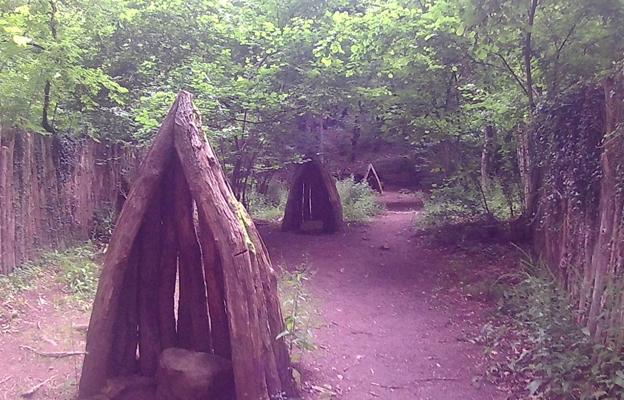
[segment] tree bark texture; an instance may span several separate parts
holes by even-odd
[[[492,162],[495,150],[495,144],[496,134],[495,127],[489,124],[485,126],[484,131],[481,159],[481,186],[484,191],[490,188],[491,178],[492,173],[491,168]]]

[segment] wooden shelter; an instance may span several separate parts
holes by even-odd
[[[291,396],[294,391],[287,347],[282,339],[276,339],[284,329],[276,287],[276,279],[264,245],[253,223],[240,203],[234,198],[218,162],[202,131],[200,116],[192,103],[192,94],[182,91],[169,111],[140,169],[119,217],[107,251],[88,330],[85,357],[79,389],[81,399],[100,393],[110,379],[136,375],[153,377],[157,368],[159,356],[164,349],[174,347],[218,355],[231,361],[237,400],[269,399],[284,393]],[[175,300],[176,280],[179,286],[179,299]]]
[[[367,169],[366,175],[364,177],[364,181],[374,190],[383,195],[383,187],[380,180],[378,175],[373,165],[369,162]]]
[[[282,223],[282,229],[286,231],[305,231],[314,230],[326,233],[333,233],[341,229],[343,225],[343,218],[341,201],[333,178],[318,160],[311,160],[297,166],[292,180]],[[309,225],[313,229],[306,229]]]

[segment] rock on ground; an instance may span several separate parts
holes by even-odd
[[[168,348],[161,353],[157,374],[157,400],[230,400],[234,398],[234,382],[231,362],[221,357],[206,353],[195,352],[178,348]]]

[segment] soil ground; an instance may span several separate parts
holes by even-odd
[[[261,232],[274,263],[286,268],[306,263],[313,274],[309,284],[319,317],[314,340],[317,350],[304,355],[300,366],[308,393],[307,398],[318,398],[319,394],[340,399],[481,400],[506,399],[506,395],[487,382],[484,375],[486,361],[482,347],[470,342],[478,335],[488,309],[484,303],[470,300],[448,280],[457,260],[428,247],[413,232],[417,204],[412,196],[388,192],[381,198],[388,206],[388,210],[368,223],[351,226],[343,232],[335,235],[307,235],[281,232],[274,226],[261,226]]]
[[[457,273],[459,264],[462,271],[478,270],[479,266],[476,261],[429,246],[413,233],[413,224],[419,213],[413,209],[418,205],[413,196],[390,193],[381,197],[388,205],[388,211],[367,223],[351,225],[343,232],[333,235],[306,235],[281,232],[276,224],[263,224],[259,226],[275,264],[288,269],[305,262],[314,274],[307,283],[316,311],[314,338],[316,350],[304,353],[296,368],[301,372],[305,399],[502,400],[508,396],[487,381],[484,375],[487,362],[482,347],[474,343],[489,310],[488,304],[469,298],[460,288],[465,272]],[[23,292],[8,306],[16,308],[16,318],[0,328],[0,399],[16,399],[40,383],[46,383],[31,397],[37,399],[70,399],[74,395],[82,357],[51,358],[35,354],[32,350],[49,352],[78,351],[84,349],[84,327],[88,320],[88,313],[72,306],[53,276],[43,276],[34,288]]]

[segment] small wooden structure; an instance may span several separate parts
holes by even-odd
[[[367,169],[366,176],[365,174],[364,180],[371,188],[381,194],[383,194],[383,187],[380,180],[378,175],[373,165],[369,162]]]
[[[241,400],[270,399],[282,394],[292,395],[294,391],[287,347],[283,340],[277,338],[284,328],[276,287],[276,279],[264,245],[253,223],[244,209],[235,199],[226,181],[220,165],[202,132],[200,117],[188,92],[180,92],[162,125],[142,165],[118,220],[107,251],[88,330],[85,357],[79,389],[81,398],[98,394],[109,379],[133,375],[154,376],[161,352],[166,348],[177,347],[218,355],[232,361],[236,399]],[[177,314],[174,310],[176,280],[180,283]]]
[[[318,160],[310,160],[297,166],[292,180],[282,223],[282,229],[286,231],[297,231],[308,230],[305,226],[312,226],[316,230],[326,233],[333,233],[341,229],[343,225],[343,218],[341,201],[333,178]]]

